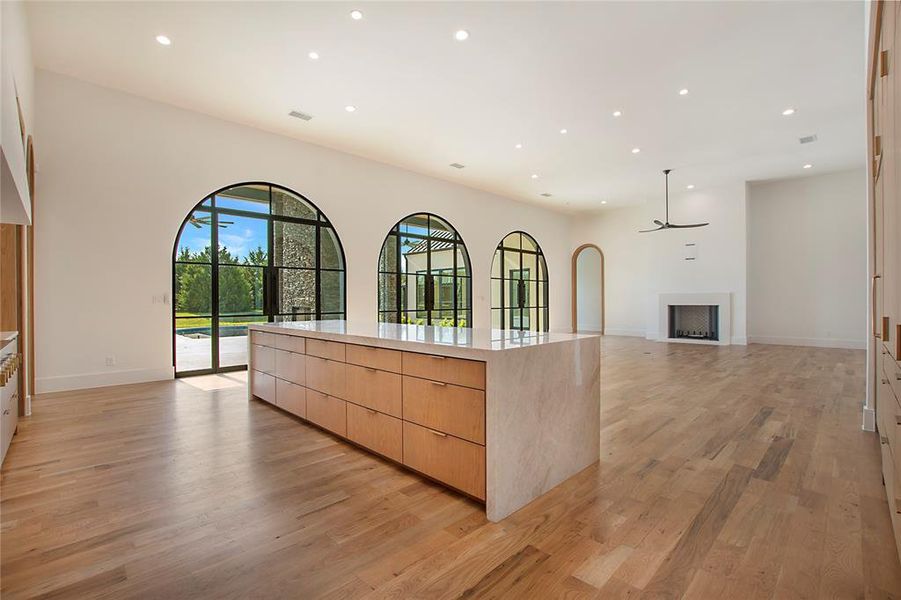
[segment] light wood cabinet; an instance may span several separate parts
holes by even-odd
[[[269,374],[252,369],[249,374],[250,378],[250,385],[252,394],[270,403],[275,404],[276,400],[275,377]]]
[[[450,435],[405,421],[403,425],[403,463],[407,466],[456,488],[479,499],[485,499],[485,447],[455,437]]]
[[[280,336],[270,333],[255,331],[251,333],[251,343],[255,345],[275,348],[277,339]]]
[[[485,363],[481,362],[419,353],[404,352],[402,359],[403,374],[425,379],[485,390]]]
[[[308,355],[328,359],[334,361],[345,362],[345,344],[341,343],[315,339],[308,339],[306,342],[306,352]]]
[[[402,417],[402,380],[401,375],[372,368],[346,364],[346,387],[345,398],[350,402],[397,417]]]
[[[305,354],[305,338],[299,336],[287,335],[276,335],[276,348],[280,350],[285,350],[299,354]]]
[[[485,444],[485,391],[407,376],[403,378],[403,415],[405,420],[480,444]]]
[[[280,379],[276,379],[276,406],[290,413],[302,418],[306,418],[306,389],[302,386]]]
[[[251,347],[251,353],[250,362],[255,370],[263,373],[274,374],[276,366],[275,363],[275,354],[276,350],[272,347],[264,346],[253,344]]]
[[[341,398],[345,398],[346,382],[346,363],[310,356],[306,356],[306,384],[308,388],[333,396]],[[313,344],[308,344],[309,349]]]
[[[346,412],[347,403],[343,400],[322,393],[308,388],[306,395],[306,418],[310,421],[341,436],[346,437],[347,429],[347,419]]]
[[[403,462],[403,437],[402,420],[377,411],[348,403],[347,408],[347,439],[398,462]]]
[[[305,355],[283,350],[275,350],[275,375],[280,379],[286,380],[299,385],[304,385],[306,380],[305,371]],[[288,336],[278,336],[282,338]]]
[[[356,345],[347,344],[346,349],[346,363],[375,369],[397,373],[401,373],[402,354],[400,351]]]

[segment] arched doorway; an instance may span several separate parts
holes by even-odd
[[[495,329],[507,329],[542,332],[549,331],[548,319],[549,315],[548,302],[549,297],[547,265],[541,247],[531,235],[521,231],[514,231],[504,237],[498,245],[491,265],[491,326]]]
[[[458,232],[447,221],[436,215],[428,213],[418,213],[406,217],[392,227],[383,243],[378,262],[378,322],[467,327],[472,327],[472,297],[470,260],[464,243]]]
[[[604,254],[596,244],[583,244],[574,251],[572,258],[572,332],[587,332],[604,334],[605,328],[605,313]]]
[[[345,319],[345,261],[343,249],[333,226],[319,209],[303,196],[278,185],[254,182],[230,186],[209,195],[196,205],[181,224],[173,250],[173,360],[176,376],[246,369],[247,359],[247,325],[256,322]]]

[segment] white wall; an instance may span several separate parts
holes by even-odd
[[[549,268],[551,330],[570,330],[570,272],[569,219],[561,214],[335,151],[252,129],[39,70],[36,78],[38,131],[41,144],[40,195],[36,218],[36,334],[38,392],[171,377],[171,306],[152,302],[153,297],[171,293],[171,254],[178,228],[191,207],[210,192],[236,182],[255,180],[275,182],[300,192],[317,204],[335,225],[347,255],[347,313],[350,320],[376,319],[377,257],[386,232],[399,219],[415,211],[430,211],[442,216],[458,229],[470,252],[473,269],[475,327],[489,326],[489,268],[496,246],[506,233],[520,228],[534,236],[544,249]],[[107,356],[115,357],[115,367],[105,367]]]
[[[605,255],[605,276],[606,332],[611,335],[637,335],[656,340],[659,330],[658,294],[665,293],[727,292],[732,294],[732,343],[746,343],[746,277],[745,185],[738,184],[708,190],[672,194],[670,201],[670,221],[674,223],[710,222],[709,227],[642,233],[637,231],[654,227],[652,219],[663,219],[664,209],[662,198],[644,204],[603,211],[588,218],[573,219],[572,248],[587,242],[597,244]],[[685,243],[696,243],[697,260],[685,261]]]
[[[33,86],[34,72],[23,2],[15,1],[2,1],[0,5],[0,176],[2,180],[2,195],[0,221],[7,223],[29,224],[30,220],[30,200],[27,182],[25,149],[22,142],[18,106],[21,106],[26,135],[31,134],[34,126]]]
[[[836,173],[749,185],[748,213],[749,263],[749,333],[751,341],[831,347],[865,348],[867,337],[867,225],[866,176],[864,168]]]
[[[580,332],[600,332],[602,328],[601,311],[601,271],[602,263],[600,254],[595,248],[589,247],[580,252],[576,260],[577,294],[577,327]]]

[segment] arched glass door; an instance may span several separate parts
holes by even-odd
[[[252,183],[233,186],[216,192],[197,204],[182,224],[173,253],[173,357],[176,375],[207,373],[247,368],[247,324],[286,320],[339,319],[345,318],[345,267],[343,250],[333,227],[317,207],[301,196],[282,187],[266,183]]]
[[[534,238],[525,232],[517,231],[506,235],[496,249],[491,270],[491,288],[492,328],[500,329],[526,330],[543,332],[549,330],[548,289],[548,279],[547,266],[542,250]]]
[[[462,239],[457,232],[448,222],[433,214],[421,213],[409,216],[397,223],[388,233],[379,256],[378,317],[380,322],[467,327],[472,327],[471,294],[471,274],[469,257]]]

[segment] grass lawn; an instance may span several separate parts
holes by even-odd
[[[176,313],[176,330],[191,328],[206,327],[211,327],[211,317],[196,316],[194,313],[182,312]],[[230,326],[247,325],[253,323],[267,322],[268,318],[264,316],[258,316],[254,317],[220,317],[220,326]]]

